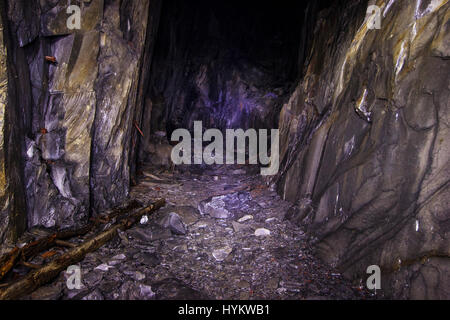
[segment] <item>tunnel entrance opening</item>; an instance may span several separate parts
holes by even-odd
[[[164,2],[154,49],[148,85],[145,92],[145,102],[141,124],[145,137],[141,140],[138,160],[140,164],[151,162],[151,154],[169,142],[173,131],[177,129],[186,129],[193,132],[195,121],[201,121],[204,130],[218,129],[224,132],[228,129],[265,129],[269,130],[278,128],[279,114],[283,104],[289,97],[301,73],[312,32],[312,26],[316,11],[324,1],[319,4],[314,1],[288,1],[281,5],[274,1],[197,1],[190,3],[184,1],[170,0]],[[161,154],[159,158],[165,163],[168,155]]]
[[[146,112],[151,113],[151,132],[167,131],[168,135],[177,128],[192,129],[194,121],[202,121],[205,127],[222,129],[233,128],[273,128],[277,126],[277,119],[282,102],[299,73],[299,52],[302,22],[306,6],[306,2],[298,1],[281,6],[275,2],[237,1],[200,1],[190,2],[171,0],[164,3],[151,71],[151,77],[146,96],[148,100]]]

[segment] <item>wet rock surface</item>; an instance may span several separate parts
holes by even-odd
[[[337,17],[337,5],[320,12],[313,43],[314,50],[303,79],[280,114],[281,148],[282,167],[277,181],[278,189],[284,198],[295,203],[286,218],[304,227],[308,234],[315,238],[320,257],[348,275],[364,274],[368,266],[378,264],[382,269],[385,292],[392,297],[406,299],[448,299],[450,283],[449,197],[450,193],[449,139],[450,63],[449,36],[450,2],[445,0],[428,1],[370,1],[379,5],[382,13],[382,24],[380,29],[371,30],[366,18],[367,1],[346,1],[346,9]],[[345,35],[337,32],[330,35],[327,31],[345,29]]]
[[[181,174],[158,174],[159,178],[172,182],[167,184],[161,183],[149,187],[150,178],[142,177],[139,184],[132,191],[132,197],[144,201],[159,197],[167,198],[167,206],[150,216],[147,223],[138,225],[123,233],[98,251],[90,254],[80,263],[83,287],[79,290],[68,290],[65,284],[67,277],[64,273],[47,289],[35,293],[29,298],[80,299],[94,300],[109,299],[334,299],[368,299],[370,295],[361,291],[334,270],[326,266],[313,256],[302,229],[283,219],[284,213],[292,206],[267,188],[260,176],[242,175],[233,175],[230,169],[224,166],[215,168],[206,174],[192,174],[188,172]],[[223,206],[235,214],[232,218],[220,219],[207,215],[203,215],[196,209],[203,201],[210,201],[211,195],[225,199]],[[144,172],[155,172],[155,168],[146,168]],[[264,209],[258,203],[265,203]]]
[[[78,1],[72,5],[80,5],[82,19],[79,30],[67,28],[67,7],[71,4],[64,0],[34,1],[7,0],[1,4],[0,37],[0,153],[1,163],[7,164],[8,172],[0,165],[0,223],[0,242],[17,239],[27,228],[36,226],[65,228],[85,224],[93,211],[103,211],[120,204],[125,200],[129,192],[132,153],[130,136],[137,134],[132,124],[142,107],[138,92],[143,96],[140,84],[147,76],[154,42],[152,38],[157,30],[161,1],[106,1],[102,0]]]

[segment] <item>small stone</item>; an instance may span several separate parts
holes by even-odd
[[[195,230],[207,228],[210,224],[208,221],[200,221],[191,227],[193,228],[191,229]]]
[[[103,278],[103,273],[99,270],[95,271],[90,272],[84,276],[82,280],[84,284],[86,284],[87,287],[91,288],[99,284]]]
[[[261,229],[257,229],[254,234],[255,234],[255,236],[259,237],[263,237],[270,236],[271,234],[270,230],[263,228],[259,228]]]
[[[159,265],[161,261],[155,253],[143,253],[143,254],[139,256],[138,261],[143,264],[147,266],[152,267]]]
[[[63,297],[64,300],[69,299],[67,300],[72,300],[76,301],[81,299],[85,296],[89,294],[89,290],[87,288],[83,288],[80,290],[69,290]]]
[[[176,207],[176,212],[181,218],[184,224],[188,226],[192,225],[198,221],[200,217],[200,213],[199,213],[198,209],[191,206],[182,206],[180,207]]]
[[[287,289],[285,288],[279,288],[275,291],[278,292],[276,293],[280,295],[286,293],[287,291]]]
[[[186,244],[182,244],[180,245],[174,246],[172,250],[176,252],[187,252],[188,249]]]
[[[133,279],[137,281],[140,281],[145,279],[146,278],[145,274],[142,273],[138,271],[136,271],[133,275]]]
[[[139,285],[140,289],[140,293],[141,297],[148,300],[153,299],[155,298],[155,294],[152,290],[151,286],[146,285],[142,284]]]
[[[111,259],[116,260],[125,260],[126,258],[127,257],[123,254],[120,254],[115,256]]]
[[[269,205],[265,202],[258,202],[258,205],[262,207],[263,208],[267,208],[268,206]]]
[[[108,262],[108,265],[111,266],[115,266],[119,264],[120,263],[121,263],[120,261],[116,260],[112,260]]]
[[[141,272],[134,269],[126,269],[122,271],[122,273],[132,278],[133,280],[138,281],[144,280],[146,277],[146,275]]]
[[[113,268],[114,267],[107,265],[109,264],[102,264],[98,266],[94,269],[96,270],[100,270],[105,272],[110,270],[109,269]]]
[[[215,259],[220,262],[224,261],[230,254],[232,252],[232,248],[231,248],[227,246],[222,248],[214,250],[212,254]]]
[[[128,245],[129,243],[129,241],[125,232],[120,230],[118,230],[118,235],[124,245]]]
[[[225,207],[226,205],[224,201],[225,196],[221,196],[219,197],[214,197],[207,200],[203,201],[200,203],[198,208],[201,214],[204,215],[209,215],[214,218],[219,219],[228,219],[233,217],[233,214],[226,209]]]
[[[242,223],[253,219],[255,218],[251,215],[246,215],[244,216],[237,221],[240,223]]]
[[[244,280],[242,280],[238,282],[237,285],[238,287],[243,289],[250,288],[250,284],[246,281]]]
[[[149,219],[147,215],[145,215],[141,218],[140,223],[142,225],[144,225],[148,223]]]
[[[186,233],[186,228],[180,217],[177,213],[171,212],[173,213],[169,213],[166,217],[165,216],[161,224],[166,228],[169,228],[172,232],[173,233],[177,235],[185,235]]]
[[[268,289],[276,290],[278,287],[279,283],[279,279],[277,278],[272,278],[268,281],[267,286]]]
[[[99,285],[98,287],[103,294],[114,292],[117,290],[118,285],[115,281],[107,280],[109,279],[104,279]]]
[[[162,131],[159,131],[155,132],[155,135],[159,137],[164,137],[168,134],[166,132]]]
[[[232,224],[234,231],[237,233],[245,231],[249,229],[249,226],[238,223],[233,221]]]
[[[250,296],[250,293],[246,291],[245,292],[241,292],[240,295],[240,300],[249,300]]]

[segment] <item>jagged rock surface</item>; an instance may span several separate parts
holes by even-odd
[[[9,82],[2,81],[2,95],[9,105],[9,122],[5,122],[4,130],[13,131],[15,135],[5,136],[6,145],[11,144],[8,154],[10,158],[5,161],[10,169],[5,185],[14,177],[14,182],[5,189],[5,203],[10,203],[0,215],[2,223],[0,238],[5,234],[4,227],[10,223],[10,230],[20,234],[26,226],[67,227],[85,223],[90,214],[118,205],[128,196],[130,181],[130,165],[135,157],[136,134],[133,123],[141,118],[137,114],[142,107],[136,97],[146,76],[140,72],[144,61],[149,64],[154,41],[147,42],[157,29],[161,1],[110,1],[96,0],[73,3],[81,6],[81,30],[69,30],[67,26],[67,1],[30,1],[29,5],[22,1],[9,0],[2,7],[2,18],[7,20],[6,39],[1,39],[1,46],[9,45],[9,54],[15,63],[2,65],[1,75],[3,79],[9,71]],[[16,117],[11,116],[13,109],[23,113]],[[55,57],[56,62],[49,62],[45,56]]]
[[[376,1],[382,10],[382,29],[369,30],[365,17],[367,5],[365,1],[350,1],[340,15],[336,15],[336,7],[320,12],[314,36],[313,49],[304,77],[289,101],[283,108],[280,118],[283,168],[278,178],[279,189],[285,198],[298,204],[288,216],[307,227],[308,233],[315,242],[321,257],[350,276],[365,273],[367,267],[376,263],[382,268],[384,292],[399,298],[448,298],[450,285],[448,276],[450,269],[449,206],[449,114],[450,88],[449,83],[450,61],[449,29],[450,5],[449,1]]]

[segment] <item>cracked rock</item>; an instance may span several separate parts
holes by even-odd
[[[255,236],[259,237],[263,237],[270,236],[271,234],[270,230],[264,228],[260,228],[256,230],[255,231]]]
[[[233,217],[232,213],[225,209],[225,203],[223,199],[224,197],[222,196],[220,197],[214,197],[200,203],[199,206],[199,210],[202,215],[209,215],[214,218],[219,219],[228,219]]]
[[[231,248],[227,246],[222,248],[214,250],[212,254],[215,259],[220,262],[224,261],[230,254],[232,252],[232,248]]]

